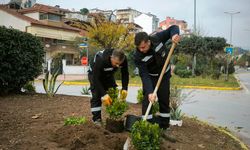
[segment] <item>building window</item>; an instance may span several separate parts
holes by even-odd
[[[56,21],[60,21],[61,19],[62,18],[58,15],[50,14],[48,14],[48,20]]]
[[[48,18],[48,14],[41,13],[39,16],[39,20],[47,20]]]

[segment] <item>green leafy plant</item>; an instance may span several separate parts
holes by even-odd
[[[111,98],[112,100],[117,99],[118,99],[119,93],[119,92],[118,88],[109,88],[107,92],[107,93]]]
[[[82,89],[81,94],[84,95],[90,95],[89,88],[88,86],[84,86]]]
[[[0,95],[4,95],[14,93],[19,93],[24,85],[29,81],[32,81],[41,74],[42,70],[42,65],[44,58],[44,50],[41,41],[36,37],[29,33],[27,33],[14,29],[10,29],[0,25],[0,63],[1,61],[0,70]]]
[[[111,119],[117,120],[121,119],[122,115],[126,112],[128,108],[128,104],[125,101],[121,100],[118,98],[119,94],[119,90],[116,88],[110,88],[107,93],[109,94],[109,95],[112,99],[112,104],[106,107],[106,111]]]
[[[180,106],[182,102],[181,93],[181,89],[178,89],[177,86],[171,86],[170,89],[170,108],[174,109],[175,111]]]
[[[45,79],[43,79],[43,86],[46,93],[49,97],[50,97],[54,96],[57,92],[59,88],[64,82],[63,80],[59,85],[58,85],[56,89],[55,90],[56,80],[59,74],[60,68],[56,69],[58,70],[52,72],[52,73],[51,75],[49,71],[47,71],[45,75]]]
[[[213,71],[211,78],[212,76],[212,79],[218,80],[220,78],[221,74],[220,70],[217,70]]]
[[[24,92],[31,93],[35,93],[36,92],[34,84],[34,81],[30,81],[26,83],[23,87]]]
[[[143,90],[141,89],[140,88],[137,92],[137,101],[138,103],[142,103],[143,99],[144,99]],[[155,115],[158,111],[159,113],[159,104],[160,103],[156,102],[152,105],[152,114]]]
[[[152,109],[152,114],[155,116],[158,111],[159,113],[159,102],[158,101],[154,103],[153,102]]]
[[[170,119],[175,120],[182,120],[180,119],[184,116],[183,115],[181,112],[180,105],[182,104],[181,89],[179,89],[175,86],[171,86],[170,91]]]
[[[140,88],[137,92],[137,101],[138,103],[142,103],[144,97],[143,92],[142,88],[141,90]]]
[[[79,125],[87,123],[86,122],[86,118],[84,117],[69,117],[64,120],[64,125]]]
[[[162,131],[159,126],[158,124],[152,124],[146,121],[137,121],[132,127],[131,133],[131,137],[133,145],[137,150],[158,150],[160,149],[161,135]]]
[[[183,70],[177,70],[176,73],[179,77],[184,78],[188,78],[192,75],[192,71],[190,70],[185,70],[187,69]]]
[[[170,115],[171,120],[181,120],[182,119],[184,115],[181,111],[182,110],[178,108],[176,109],[171,108]]]

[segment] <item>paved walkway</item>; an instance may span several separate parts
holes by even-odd
[[[88,79],[87,76],[88,75],[60,75],[57,77],[57,81],[61,81],[65,80],[66,81],[70,81],[81,80]],[[45,74],[43,74],[39,76],[36,80],[40,80],[44,79]]]

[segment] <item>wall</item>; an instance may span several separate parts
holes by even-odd
[[[39,13],[37,11],[36,13],[32,13],[24,14],[24,15],[34,19],[39,20]]]
[[[28,33],[32,33],[31,34],[41,37],[44,37],[54,39],[64,40],[69,41],[74,41],[74,40],[78,35],[79,37],[79,33],[77,32],[63,30],[57,29],[48,28],[44,27],[32,26],[33,27],[28,27]]]
[[[142,29],[143,31],[148,33],[149,34],[153,32],[152,29],[152,17],[149,16],[145,14],[142,14],[138,16],[139,17],[134,18],[135,23],[141,26],[143,29]]]
[[[0,25],[5,26],[8,28],[11,26],[12,28],[17,29],[24,32],[26,31],[26,26],[30,26],[30,23],[27,21],[21,19],[10,14],[9,14],[6,12],[2,10],[0,10]]]
[[[63,73],[68,74],[85,74],[86,75],[88,70],[88,66],[72,66],[66,65],[66,60],[63,60]]]

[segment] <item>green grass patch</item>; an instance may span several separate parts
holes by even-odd
[[[229,78],[226,82],[224,76],[221,76],[219,80],[216,80],[209,77],[203,78],[201,76],[195,77],[185,78],[181,78],[175,75],[173,75],[171,79],[171,84],[182,86],[203,86],[220,87],[239,87],[239,85],[237,81],[233,75],[229,75]]]
[[[187,78],[180,78],[179,76],[175,75],[174,74],[171,78],[171,84],[173,84],[179,86],[203,86],[220,87],[239,87],[239,85],[236,79],[233,75],[229,75],[229,77],[228,81],[225,81],[225,76],[223,75],[217,80],[213,79],[210,77],[203,78],[200,76],[193,77]],[[130,78],[129,83],[130,84],[141,84],[141,80],[139,76],[135,76],[137,77]],[[87,80],[78,80],[76,81],[71,81],[74,82],[90,82]],[[120,84],[121,84],[121,80],[117,80],[117,83]]]

